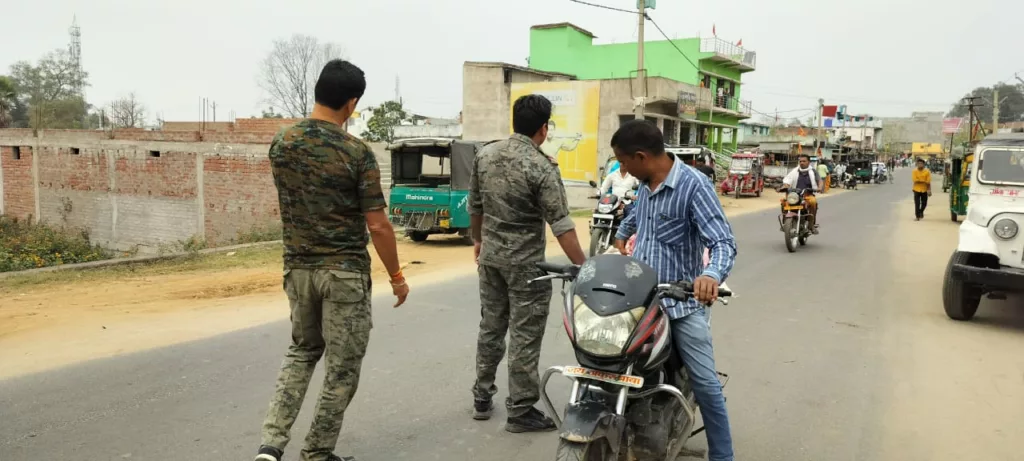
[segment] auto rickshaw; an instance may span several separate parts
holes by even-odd
[[[740,152],[733,154],[729,168],[728,179],[724,181],[721,186],[723,194],[731,194],[738,198],[742,195],[753,195],[759,198],[764,188],[764,178],[763,174],[764,156],[759,150]]]
[[[386,147],[391,154],[391,168],[392,180],[389,215],[392,224],[404,228],[407,236],[415,242],[424,242],[430,234],[460,234],[469,243],[470,216],[468,210],[468,196],[474,158],[477,153],[486,143],[442,138],[414,138],[396,141]]]
[[[871,183],[873,176],[873,172],[870,159],[852,159],[847,163],[849,164],[847,172],[851,174],[861,183]]]
[[[949,199],[951,222],[959,222],[959,216],[965,216],[967,213],[967,209],[969,201],[969,193],[971,173],[974,156],[974,151],[972,147],[966,145],[954,149],[950,157],[950,178]]]

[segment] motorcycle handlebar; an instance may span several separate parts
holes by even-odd
[[[565,265],[546,262],[539,262],[535,264],[539,269],[552,274],[574,277],[579,272],[579,267],[571,264]]]
[[[673,283],[658,285],[663,295],[667,297],[681,301],[687,300],[693,297],[693,282],[683,281]],[[718,297],[722,298],[733,297],[731,290],[720,287],[718,291]]]

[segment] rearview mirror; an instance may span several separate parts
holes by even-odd
[[[590,180],[589,183],[590,186],[595,188],[599,186],[597,184],[594,180]]]

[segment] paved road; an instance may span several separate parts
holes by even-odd
[[[952,241],[919,241],[916,223],[942,230],[940,222],[913,223],[906,202],[908,173],[897,174],[901,184],[868,188],[822,200],[823,232],[795,255],[786,253],[772,210],[733,219],[741,254],[730,284],[742,296],[729,306],[716,308],[714,320],[719,367],[733,376],[727,389],[739,460],[863,460],[1020,459],[1022,400],[1024,318],[1004,303],[985,302],[979,326],[946,321],[937,300],[940,274]],[[50,459],[129,460],[247,460],[252,455],[277,368],[288,339],[288,326],[282,322],[196,342],[0,382],[0,459],[16,461]],[[503,412],[484,424],[469,419],[470,388],[478,312],[475,279],[465,278],[418,288],[406,307],[392,311],[389,298],[380,297],[361,389],[347,416],[338,452],[358,455],[362,461],[427,460],[552,460],[557,438],[552,434],[514,435],[502,431]],[[567,364],[573,360],[558,315],[550,316],[541,365]],[[309,421],[312,398],[296,426],[297,438],[288,453],[294,458]],[[550,387],[559,407],[568,392],[567,381],[555,378]],[[932,209],[950,226],[938,193]],[[992,359],[990,349],[1017,351]],[[959,341],[953,356],[944,337]],[[949,381],[949,387],[929,385]]]

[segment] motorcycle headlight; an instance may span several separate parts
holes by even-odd
[[[993,230],[996,236],[1005,240],[1009,240],[1015,237],[1018,232],[1018,226],[1016,222],[1010,219],[1001,219],[993,225]]]
[[[799,194],[795,192],[788,192],[786,200],[789,205],[795,205],[799,203],[800,199]]]
[[[598,212],[601,213],[610,213],[612,210],[612,205],[610,204],[599,204],[597,208]]]
[[[593,355],[611,357],[618,356],[622,351],[632,333],[646,309],[645,307],[638,307],[626,312],[606,317],[601,317],[583,303],[582,299],[577,296],[575,300],[574,314],[575,338],[576,345],[582,350]]]

